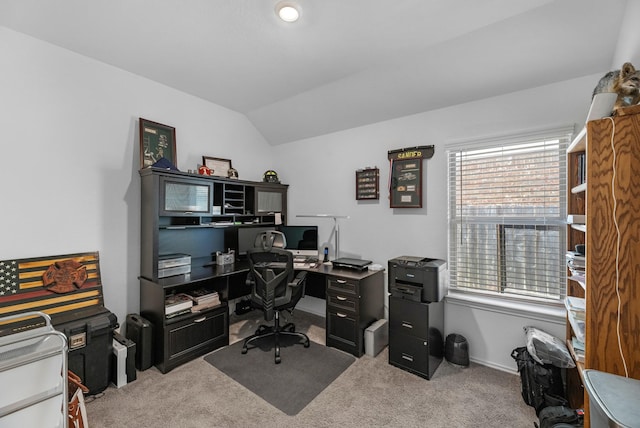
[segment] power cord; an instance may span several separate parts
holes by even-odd
[[[621,235],[616,215],[617,211],[617,202],[615,194],[616,166],[616,153],[614,144],[615,130],[615,122],[613,118],[608,117],[612,124],[611,142],[610,140],[613,156],[612,166],[613,172],[611,184],[612,197],[613,201],[613,210],[612,214],[615,227],[617,232],[616,261],[615,265],[616,269],[616,293],[618,301],[617,316],[617,324],[616,328],[619,352],[622,360],[625,373],[625,377],[629,377],[626,361],[622,347],[622,341],[620,331],[621,305],[621,298],[619,288],[619,259]]]

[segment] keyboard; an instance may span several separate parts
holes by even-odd
[[[316,267],[317,264],[316,263],[304,262],[294,262],[294,269],[307,269],[311,268]]]
[[[310,264],[319,262],[317,258],[309,257],[303,257],[297,256],[295,257],[294,258],[294,263],[305,263]]]

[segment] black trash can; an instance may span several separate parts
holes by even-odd
[[[153,348],[153,334],[152,325],[148,320],[137,314],[129,314],[126,318],[126,325],[125,334],[126,338],[134,342],[136,346],[135,361],[135,366],[137,370],[143,371],[151,367],[154,363]]]
[[[465,367],[469,366],[469,355],[467,339],[461,335],[452,333],[446,337],[445,346],[445,358],[450,363],[457,366]]]

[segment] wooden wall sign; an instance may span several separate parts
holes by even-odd
[[[428,159],[432,157],[434,153],[434,145],[429,146],[421,146],[392,150],[388,152],[388,158],[390,162],[390,208],[422,208],[422,159]]]

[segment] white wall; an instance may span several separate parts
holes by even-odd
[[[177,128],[178,167],[184,170],[194,168],[203,155],[231,158],[242,179],[259,180],[266,169],[276,168],[282,181],[289,184],[289,221],[299,224],[318,223],[322,240],[331,241],[332,220],[294,217],[299,214],[329,213],[351,217],[340,221],[342,255],[356,255],[384,265],[388,259],[405,254],[446,259],[447,226],[445,145],[449,142],[584,122],[594,86],[603,73],[436,111],[428,112],[271,148],[244,116],[145,79],[0,27],[0,124],[2,131],[2,204],[0,260],[99,250],[106,305],[123,321],[126,314],[139,311],[139,149],[137,122],[139,116]],[[523,325],[535,325],[561,337],[565,328],[551,316],[535,318],[512,311],[452,301],[446,305],[446,332],[462,333],[469,341],[472,359],[501,369],[514,370],[509,351],[524,342]],[[425,191],[422,209],[389,209],[387,150],[435,144],[434,158],[423,161]],[[355,169],[376,165],[381,169],[381,197],[379,201],[355,201]],[[632,18],[625,22],[617,52],[612,54],[613,68],[623,61],[638,59],[638,30]],[[631,13],[640,9],[632,2],[628,2]]]
[[[278,167],[284,181],[290,183],[289,219],[300,224],[319,224],[321,240],[329,240],[333,222],[324,219],[294,218],[298,214],[329,213],[351,217],[340,222],[341,252],[363,257],[386,266],[388,260],[401,255],[407,255],[447,259],[447,226],[446,145],[452,142],[552,127],[584,123],[591,100],[591,93],[600,75],[592,75],[582,78],[435,111],[427,112],[276,147]],[[453,332],[464,335],[469,342],[471,359],[505,370],[515,370],[515,365],[509,355],[512,349],[524,343],[523,325],[535,325],[561,337],[565,334],[563,319],[546,316],[539,320],[494,308],[471,306],[459,303],[446,305],[445,326],[446,334]],[[390,209],[387,186],[389,174],[387,152],[394,149],[431,144],[435,146],[434,158],[423,160],[425,192],[422,209]],[[380,200],[363,202],[355,200],[355,171],[366,166],[379,166],[381,175]]]
[[[3,199],[2,203],[0,260],[99,251],[101,271],[106,305],[123,323],[127,313],[138,313],[139,307],[140,199],[138,117],[176,127],[177,163],[181,170],[194,169],[204,155],[231,159],[243,179],[259,180],[263,171],[271,167],[272,149],[244,116],[145,79],[0,27],[0,71],[0,125],[2,140],[0,179]]]
[[[635,66],[637,70],[640,69],[640,30],[638,27],[638,17],[640,17],[640,2],[636,1],[628,1],[623,21],[620,30],[618,38],[618,43],[613,58],[611,69],[620,69],[623,63],[630,62]]]

